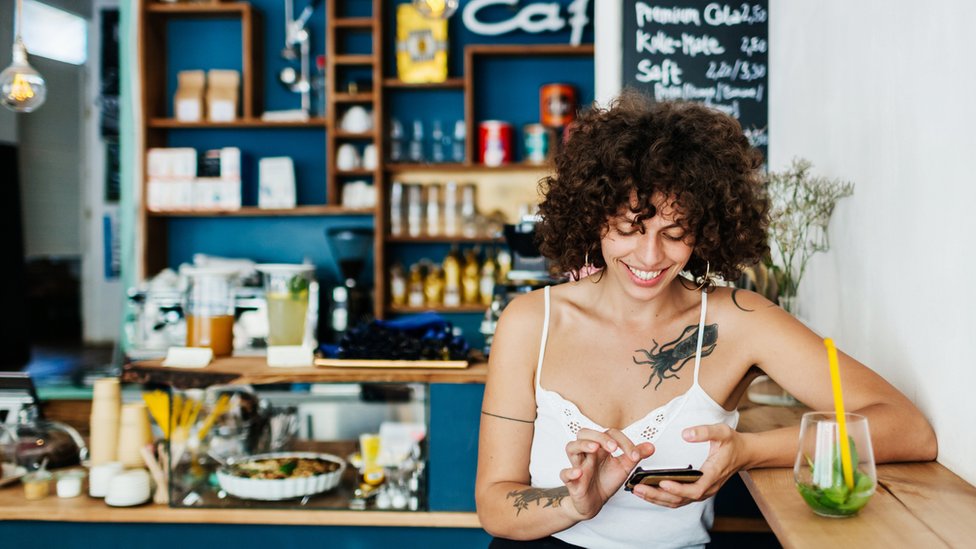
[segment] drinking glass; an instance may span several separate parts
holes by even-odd
[[[214,356],[230,356],[233,350],[233,332],[235,307],[234,290],[237,274],[235,270],[222,267],[184,267],[180,272],[188,278],[185,299],[185,307],[187,326],[186,346],[191,347],[211,347]]]
[[[850,413],[845,414],[853,481],[853,488],[849,487],[843,474],[841,441],[837,416],[834,412],[808,412],[802,416],[798,451],[794,467],[794,478],[799,493],[816,514],[827,517],[846,517],[854,515],[865,506],[875,491],[877,483],[876,471],[867,417]]]
[[[265,292],[267,304],[269,333],[268,342],[269,346],[294,346],[303,344],[306,332],[306,322],[309,306],[309,290],[315,266],[304,264],[264,264],[257,267],[263,275]]]

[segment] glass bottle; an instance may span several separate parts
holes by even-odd
[[[447,236],[456,236],[460,234],[459,192],[458,185],[455,181],[447,181],[444,186],[444,205],[443,209],[444,227],[443,233]]]
[[[497,267],[496,262],[494,257],[494,253],[489,252],[486,257],[481,267],[480,271],[479,290],[481,303],[486,306],[490,306],[493,298]]]
[[[497,264],[496,275],[496,282],[500,284],[506,283],[508,279],[508,275],[512,267],[512,257],[507,248],[502,247],[498,251],[495,259]]]
[[[442,228],[441,221],[442,217],[441,212],[442,204],[440,198],[441,192],[441,185],[437,183],[431,183],[426,186],[427,195],[426,200],[426,234],[429,236],[438,236],[442,234]]]
[[[391,301],[394,306],[404,306],[407,302],[407,281],[403,266],[398,262],[391,267],[390,276],[390,285]]]
[[[464,262],[461,273],[462,302],[467,305],[474,305],[480,303],[479,296],[479,265],[476,251],[473,247],[465,251]]]
[[[315,62],[316,64],[316,72],[312,82],[313,96],[313,111],[312,115],[320,118],[325,117],[326,111],[326,102],[325,98],[326,88],[326,73],[325,56],[320,54],[316,56]]]
[[[444,295],[443,301],[445,306],[452,307],[456,307],[460,305],[461,301],[461,266],[459,253],[457,245],[454,244],[443,261],[442,266],[445,280]]]
[[[473,238],[478,236],[477,215],[476,190],[475,184],[471,183],[464,183],[461,188],[461,213],[462,233],[464,237]]]
[[[452,147],[451,150],[452,161],[459,163],[463,163],[465,159],[465,150],[466,128],[465,124],[463,120],[458,120],[455,124]]]
[[[424,131],[422,121],[418,120],[414,120],[413,122],[411,139],[408,144],[408,160],[411,162],[423,162],[424,158],[423,146],[424,142]]]
[[[390,191],[390,231],[392,236],[401,236],[404,232],[404,184],[399,181],[394,181],[391,186]]]
[[[407,288],[407,304],[411,307],[422,307],[424,303],[424,288],[422,267],[418,262],[410,267],[410,271]]]
[[[432,124],[431,137],[431,161],[435,163],[441,163],[445,162],[446,157],[444,145],[444,133],[442,129],[440,120],[434,120]]]
[[[391,162],[402,162],[404,157],[403,152],[404,129],[402,123],[396,118],[391,119],[390,126],[389,158]]]
[[[424,292],[425,302],[428,307],[435,307],[439,306],[443,303],[444,289],[444,278],[442,269],[439,266],[433,265],[429,269],[427,275],[424,280]]]

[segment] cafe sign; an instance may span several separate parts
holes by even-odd
[[[567,25],[571,28],[570,44],[576,46],[581,44],[584,29],[590,22],[587,12],[589,0],[574,0],[566,6],[566,14],[562,13],[562,3],[553,1],[528,3],[510,18],[497,21],[485,21],[482,11],[490,7],[502,5],[514,9],[520,0],[473,0],[464,7],[462,14],[462,22],[467,29],[475,34],[494,36],[505,34],[519,30],[530,33],[555,32],[562,31]]]

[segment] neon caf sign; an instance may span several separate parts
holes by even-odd
[[[480,35],[495,36],[519,30],[529,33],[558,32],[563,30],[568,24],[571,30],[570,44],[575,46],[580,45],[584,29],[590,21],[587,15],[589,0],[574,0],[566,6],[566,18],[561,14],[562,6],[560,2],[536,2],[527,4],[509,19],[498,21],[487,22],[479,18],[481,11],[486,8],[501,5],[514,8],[520,0],[473,0],[465,5],[462,14],[462,22],[469,31]]]

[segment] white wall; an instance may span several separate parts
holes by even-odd
[[[13,21],[14,0],[0,0],[0,72],[9,66],[12,61]],[[14,143],[18,142],[17,129],[17,122],[15,113],[0,106],[0,142],[9,143]]]
[[[118,7],[118,0],[93,0],[88,28],[89,32],[87,75],[84,92],[85,110],[83,116],[82,128],[85,138],[85,172],[82,189],[82,298],[83,338],[86,343],[102,343],[118,341],[121,330],[124,290],[123,284],[118,277],[110,279],[106,278],[103,217],[107,215],[118,217],[119,203],[106,203],[105,168],[106,164],[105,145],[99,129],[100,110],[97,105],[100,87],[100,10]]]
[[[976,179],[972,162],[976,147],[976,76],[971,24],[976,18],[976,3],[966,0],[936,0],[926,3],[877,0],[824,0],[817,2],[772,2],[770,26],[770,168],[783,169],[795,155],[811,159],[818,173],[855,181],[855,195],[841,202],[831,226],[832,251],[814,258],[799,293],[805,314],[816,326],[829,327],[842,348],[880,373],[913,399],[935,426],[940,444],[939,461],[968,481],[976,484],[976,431],[970,423],[976,418],[976,363],[970,351],[976,337],[976,298],[967,281],[976,267],[973,242],[976,235]]]
[[[810,158],[819,174],[851,180],[856,184],[854,196],[841,202],[831,223],[832,251],[813,258],[800,290],[801,314],[848,353],[865,363],[906,393],[932,422],[939,438],[939,462],[976,485],[976,430],[969,423],[976,418],[976,361],[970,351],[976,337],[976,297],[967,281],[976,269],[976,180],[973,159],[976,155],[976,76],[972,24],[976,19],[976,3],[969,0],[935,0],[925,3],[891,0],[793,2],[770,0],[769,167],[783,170],[794,156]],[[597,99],[603,102],[619,90],[619,72],[607,64],[619,64],[619,1],[601,0],[597,10]]]

